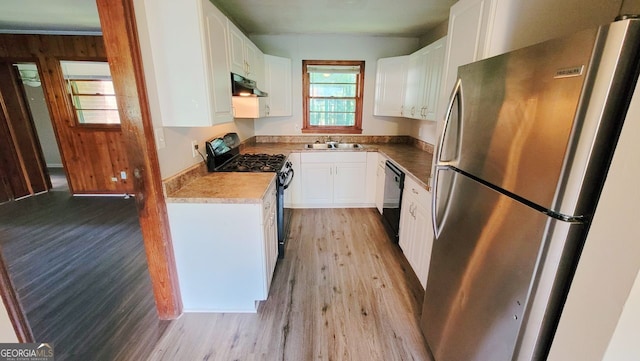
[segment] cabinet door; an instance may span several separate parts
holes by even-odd
[[[267,117],[292,116],[292,95],[291,72],[291,60],[287,58],[265,55],[265,90],[268,94],[267,101]]]
[[[351,204],[361,204],[366,202],[366,163],[335,163],[334,180],[334,203],[338,205]]]
[[[268,295],[275,268],[277,262],[278,250],[276,216],[275,197],[273,197],[271,205],[269,208],[268,214],[265,221],[264,228],[264,242],[265,264],[266,290],[265,294]]]
[[[421,81],[423,74],[420,55],[417,53],[409,55],[409,60],[407,74],[406,88],[402,112],[402,116],[409,118],[415,118],[419,116],[419,106],[418,104],[420,96],[422,82]]]
[[[229,58],[230,68],[231,72],[244,76],[246,76],[245,47],[244,41],[245,37],[244,35],[231,21],[227,20],[227,24],[229,41]]]
[[[203,14],[205,22],[205,28],[206,46],[208,54],[208,62],[209,86],[211,97],[211,116],[212,124],[219,124],[233,121],[232,108],[231,86],[229,79],[229,67],[227,49],[227,40],[228,42],[226,19],[222,13],[212,4],[207,0],[203,0]]]
[[[410,261],[411,251],[412,247],[413,233],[413,208],[415,204],[413,199],[411,195],[406,195],[402,197],[399,231],[399,245],[408,261]]]
[[[381,215],[383,210],[384,195],[385,185],[385,163],[387,158],[381,154],[378,154],[378,161],[376,167],[376,196],[375,201],[376,207]]]
[[[442,72],[444,65],[444,61],[446,45],[446,37],[444,37],[430,45],[432,48],[429,56],[426,76],[428,80],[425,84],[423,104],[425,108],[423,112],[423,119],[435,121],[436,119],[436,111],[438,104],[441,86]]]
[[[376,82],[376,89],[374,107],[374,115],[379,116],[402,116],[402,110],[404,102],[407,76],[407,68],[409,64],[409,56],[394,57],[378,59],[377,63]]]
[[[156,95],[163,126],[211,126],[211,120],[209,112],[210,103],[205,60],[207,56],[203,47],[203,21],[201,17],[201,0],[194,0],[179,2],[168,0],[153,1],[145,0],[145,10],[147,22],[148,46],[153,66],[152,75],[156,83],[156,87],[149,87],[150,96]]]
[[[415,265],[414,270],[423,287],[425,289],[427,280],[433,242],[433,234],[430,209],[428,205],[424,206],[417,204],[414,211],[414,249]]]
[[[496,0],[460,0],[451,7],[450,11],[446,50],[445,63],[443,71],[443,81],[439,103],[437,109],[436,119],[443,119],[447,102],[457,77],[457,70],[460,65],[467,64],[483,58],[486,51],[487,28],[495,10],[493,6]]]
[[[260,49],[255,46],[249,39],[245,39],[245,50],[246,72],[246,77],[256,82],[258,88],[264,88],[265,80],[264,59],[264,55]]]
[[[307,205],[328,205],[333,203],[333,163],[301,163],[301,193],[303,203]]]
[[[284,191],[285,203],[285,207],[289,208],[297,207],[301,202],[301,176],[300,157],[300,153],[291,153],[288,158],[294,172],[293,178],[288,188]]]

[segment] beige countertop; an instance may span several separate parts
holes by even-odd
[[[288,154],[292,152],[330,152],[345,151],[350,152],[357,151],[377,151],[387,156],[390,160],[401,168],[407,175],[411,177],[428,190],[430,189],[430,180],[433,154],[408,144],[363,144],[363,149],[320,150],[308,149],[304,148],[304,144],[298,143],[257,143],[254,145],[245,146],[241,152],[246,153]]]
[[[276,179],[275,173],[254,173],[232,172],[218,172],[214,173],[207,173],[192,180],[174,192],[170,192],[167,196],[167,202],[174,203],[260,203],[271,185]]]
[[[167,193],[167,202],[174,203],[260,203],[268,188],[276,180],[275,173],[258,173],[224,172],[207,173],[206,171],[194,169],[177,187],[170,187]],[[363,144],[363,149],[327,150],[304,149],[304,144],[298,143],[257,143],[253,145],[247,145],[242,148],[242,153],[289,154],[293,152],[334,152],[345,151],[349,152],[374,151],[384,154],[424,188],[430,190],[431,165],[433,154],[408,144]]]

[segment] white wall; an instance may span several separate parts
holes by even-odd
[[[16,334],[11,323],[7,310],[4,304],[4,302],[0,302],[0,343],[17,343],[18,339]]]
[[[52,125],[42,87],[33,87],[24,85],[24,87],[29,107],[31,112],[38,137],[42,149],[45,162],[48,167],[62,167],[62,161]]]
[[[602,360],[606,350],[611,360],[639,360],[628,354],[622,358],[613,358],[613,355],[625,354],[625,348],[632,347],[637,355],[640,347],[640,323],[633,323],[640,315],[640,298],[637,293],[640,264],[640,228],[638,222],[640,211],[640,194],[637,190],[637,181],[640,176],[640,120],[640,82],[636,87],[635,92],[603,190],[568,296],[552,346],[548,361],[579,360],[583,361]],[[610,341],[615,332],[615,343]],[[630,346],[628,337],[633,338]]]
[[[635,361],[640,360],[640,347],[637,340],[640,340],[640,273],[638,273],[632,289],[624,307],[618,323],[604,356],[603,361]]]
[[[375,85],[376,63],[378,58],[410,54],[418,48],[420,41],[416,38],[330,35],[255,35],[250,38],[264,53],[279,56],[291,58],[292,62],[292,91],[293,117],[268,118],[256,120],[254,125],[256,135],[290,135],[301,134],[302,116],[302,60],[365,60],[365,81],[363,105],[363,134],[372,135],[405,135],[409,133],[413,121],[402,118],[380,117],[373,116],[373,103],[375,92]]]

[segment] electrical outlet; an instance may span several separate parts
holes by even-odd
[[[113,182],[117,182],[118,180],[118,178],[116,177],[111,177],[111,181]]]
[[[154,129],[155,136],[157,149],[162,149],[166,147],[166,144],[164,136],[163,128],[159,127]]]
[[[127,175],[126,171],[121,171],[120,173],[120,177],[122,180],[126,180],[127,179]]]
[[[192,156],[193,158],[197,158],[198,156],[198,147],[199,149],[198,143],[196,140],[192,140],[191,142],[191,146]]]

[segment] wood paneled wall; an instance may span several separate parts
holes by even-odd
[[[0,132],[0,136],[8,152],[13,152],[12,156],[15,163],[3,162],[0,168],[10,180],[13,199],[45,191],[51,188],[39,141],[36,135],[35,128],[28,106],[23,86],[19,78],[17,69],[9,62],[0,62],[0,105],[2,113],[0,120],[4,129]],[[15,188],[12,184],[23,183],[25,187]]]
[[[65,84],[60,64],[60,60],[99,61],[107,61],[103,40],[102,36],[66,36],[1,34],[0,39],[0,61],[22,62],[33,62],[37,64],[54,129],[60,149],[62,159],[69,181],[69,187],[72,193],[133,193],[133,183],[128,179],[123,181],[120,177],[121,171],[125,171],[130,178],[131,172],[123,139],[123,134],[120,128],[111,129],[80,126],[76,124],[74,112]],[[119,181],[113,182],[111,177],[117,177]]]

